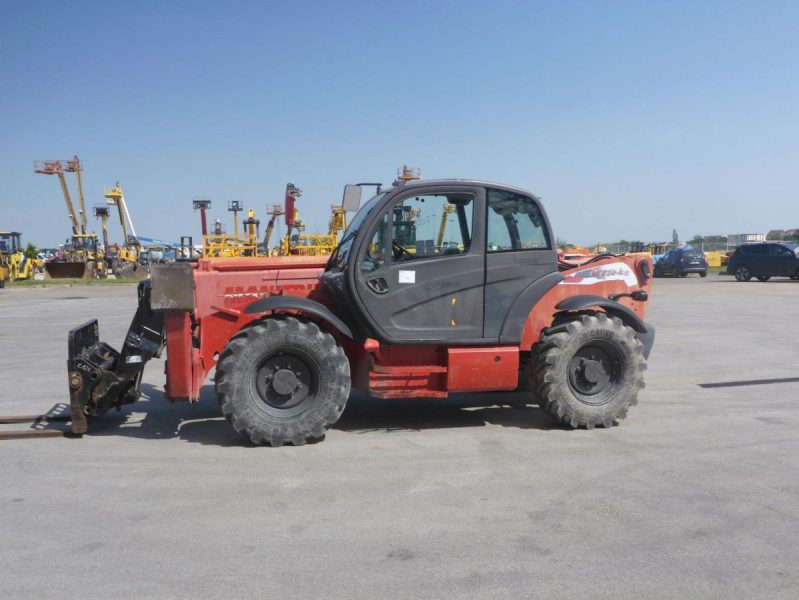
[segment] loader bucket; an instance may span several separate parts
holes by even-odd
[[[45,278],[52,279],[90,279],[92,275],[92,270],[88,267],[87,263],[81,262],[49,262],[45,264]]]

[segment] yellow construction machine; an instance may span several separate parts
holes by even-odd
[[[98,269],[98,262],[102,262],[104,256],[98,246],[98,237],[95,233],[85,234],[73,234],[61,247],[61,252],[53,259],[46,262],[44,266],[45,272],[45,278],[60,279],[66,278],[91,279],[97,275]]]
[[[104,195],[107,205],[116,207],[118,215],[123,238],[123,244],[109,244],[108,239],[107,227],[108,213],[104,216],[96,214],[99,207],[95,207],[95,214],[103,220],[104,236],[104,252],[107,264],[106,271],[110,270],[117,278],[144,278],[148,277],[148,271],[141,263],[142,248],[138,237],[125,199],[122,187],[116,182],[115,187],[104,187]]]
[[[30,258],[26,255],[21,243],[21,234],[18,232],[12,232],[0,231],[0,287],[4,287],[6,281],[24,280],[32,279],[36,271],[41,268],[43,262],[38,259]]]
[[[450,214],[454,213],[456,208],[454,204],[445,203],[443,206],[442,215],[439,229],[436,242],[436,248],[441,249],[443,245],[443,240],[446,228],[446,224]]]
[[[290,209],[293,213],[293,218],[286,218],[288,230],[282,244],[280,253],[284,255],[319,256],[324,256],[332,254],[338,244],[340,232],[346,229],[346,214],[342,205],[332,204],[328,230],[327,234],[319,233],[304,233],[305,225],[299,217],[299,212],[294,206],[296,199],[302,195],[302,190],[291,184],[287,184],[285,207],[287,216]]]
[[[234,234],[228,234],[224,231],[221,220],[215,221],[213,233],[203,233],[203,256],[207,258],[251,257],[258,256],[258,245],[260,222],[256,217],[253,209],[248,209],[248,217],[243,223],[245,230],[245,234],[241,235],[239,225],[239,214],[242,210],[241,202],[235,200],[228,202],[228,211],[234,214]],[[205,208],[210,208],[210,201]]]
[[[280,250],[277,246],[270,250],[269,243],[279,217],[285,214],[284,206],[275,202],[270,213],[270,218],[266,227],[262,245],[264,255],[270,256],[279,254]]]
[[[123,245],[117,249],[116,257],[118,262],[123,264],[127,263],[132,264],[137,264],[141,250],[141,245],[137,235],[124,198],[123,190],[118,181],[114,187],[108,187],[104,188],[104,196],[107,200],[107,204],[116,207],[118,213],[123,239]]]
[[[60,256],[45,263],[45,278],[91,278],[95,276],[96,261],[103,259],[98,247],[96,234],[87,233],[87,219],[81,174],[83,166],[79,158],[75,156],[71,159],[34,161],[34,172],[58,177],[64,197],[72,229],[72,235],[67,241]],[[65,176],[67,172],[75,173],[80,208],[76,214]]]
[[[242,210],[241,202],[235,201],[228,202],[228,211],[233,213],[235,228],[232,234],[226,233],[221,220],[216,220],[211,233],[207,231],[205,211],[211,208],[210,199],[194,200],[194,208],[201,211],[203,234],[203,256],[210,258],[271,256],[283,255],[322,256],[331,254],[338,244],[339,235],[346,227],[346,214],[342,205],[332,204],[328,233],[305,233],[305,225],[299,217],[299,212],[295,205],[296,200],[302,195],[302,190],[289,183],[286,188],[284,204],[272,204],[263,238],[260,238],[260,222],[256,217],[253,209],[248,210],[247,217],[242,223],[244,227],[243,233],[239,227],[239,214]],[[270,242],[277,226],[279,217],[286,215],[287,232],[274,247],[270,247]]]
[[[338,235],[332,234],[304,234],[305,226],[301,219],[296,219],[293,230],[297,233],[289,234],[284,238],[282,254],[287,255],[312,256],[326,256],[332,253],[338,244]]]

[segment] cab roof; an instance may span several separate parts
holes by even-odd
[[[540,197],[525,189],[493,181],[473,179],[422,179],[410,181],[400,186],[394,186],[386,188],[382,191],[389,192],[399,189],[413,189],[418,187],[422,187],[452,185],[468,185],[480,187],[488,187],[513,192],[532,197],[540,201]]]

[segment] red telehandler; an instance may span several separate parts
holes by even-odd
[[[165,397],[196,402],[208,374],[215,369],[215,389],[223,413],[238,433],[256,444],[301,444],[322,438],[343,412],[352,387],[379,398],[446,397],[449,393],[530,389],[540,406],[558,421],[572,427],[607,427],[624,418],[643,384],[644,363],[654,342],[654,329],[643,321],[652,284],[652,266],[649,257],[600,255],[578,266],[559,262],[549,221],[539,199],[525,190],[501,184],[470,180],[427,180],[381,189],[357,211],[333,256],[208,259],[152,267],[152,279],[138,284],[139,304],[121,352],[100,341],[96,319],[70,331],[68,364],[73,434],[86,433],[89,419],[137,399],[144,364],[167,348]],[[345,210],[359,207],[364,183],[345,187]],[[444,237],[438,235],[442,218],[450,220]]]

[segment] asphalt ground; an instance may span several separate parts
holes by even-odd
[[[799,282],[738,283],[721,276],[694,278],[656,281],[649,316],[658,333],[640,403],[619,427],[574,432],[555,425],[523,394],[460,395],[447,400],[379,401],[354,394],[341,420],[322,443],[296,448],[252,447],[242,442],[222,418],[209,385],[198,405],[171,405],[163,399],[163,363],[155,360],[146,370],[143,388],[149,399],[110,415],[84,438],[0,441],[0,598],[15,598],[512,598],[799,598],[799,349]],[[68,400],[65,364],[67,330],[97,315],[102,338],[118,348],[135,307],[135,287],[10,288],[0,291],[0,414],[37,414]],[[707,388],[699,384],[793,378],[789,381]]]

